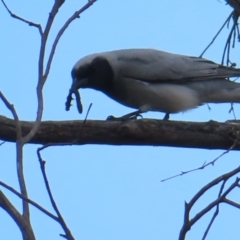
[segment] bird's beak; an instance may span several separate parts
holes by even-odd
[[[76,90],[80,88],[83,88],[87,86],[88,82],[88,78],[83,78],[79,80],[80,79],[75,78],[73,81],[71,88],[71,89],[75,91]]]

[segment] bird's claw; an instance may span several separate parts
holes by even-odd
[[[109,121],[121,121],[132,120],[136,120],[139,118],[137,117],[143,118],[143,116],[141,114],[137,113],[133,115],[130,115],[128,114],[121,117],[117,117],[111,116],[113,115],[108,116],[106,120]]]
[[[142,115],[138,113],[139,114],[134,115],[129,117],[129,119],[133,120],[137,120],[139,116],[142,120],[143,118],[143,116]]]
[[[111,115],[107,117],[106,121],[116,121],[120,120],[120,119]]]

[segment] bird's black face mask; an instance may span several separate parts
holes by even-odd
[[[90,63],[79,65],[81,66],[74,67],[71,73],[73,81],[73,82],[68,94],[66,104],[65,103],[67,112],[71,108],[71,103],[72,99],[73,101],[72,94],[75,94],[77,105],[77,106],[79,113],[82,113],[83,108],[81,102],[80,95],[78,91],[79,88],[90,88],[101,91],[107,94],[111,88],[112,87],[114,74],[112,69],[107,59],[100,57],[95,57]]]

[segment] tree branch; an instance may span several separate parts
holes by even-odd
[[[15,221],[19,228],[22,234],[24,240],[35,240],[35,237],[31,227],[29,224],[16,209],[9,201],[5,196],[1,190],[0,191],[0,207],[4,209],[12,218]]]
[[[74,240],[74,238],[72,235],[70,230],[67,226],[58,208],[51,191],[49,183],[47,177],[45,169],[45,163],[46,163],[42,158],[40,152],[40,151],[44,149],[44,147],[40,148],[38,148],[37,153],[40,165],[41,170],[45,185],[46,188],[52,205],[57,215],[57,217],[56,221],[60,224],[63,229],[65,233],[64,235],[62,234],[60,235],[69,240]]]
[[[222,123],[212,121],[200,123],[191,122],[169,121],[150,119],[141,119],[123,122],[117,121],[102,121],[96,120],[76,121],[42,121],[39,129],[34,137],[28,142],[35,144],[46,144],[71,145],[94,144],[125,145],[144,145],[180,147],[193,148],[216,149],[228,149],[233,145],[237,138],[240,130],[240,124]],[[14,142],[16,141],[16,128],[15,121],[0,115],[0,140]],[[34,122],[28,121],[20,121],[22,133],[27,134],[32,128]],[[240,145],[238,142],[232,150],[240,150]],[[84,122],[84,128],[81,127]]]
[[[223,29],[227,23],[229,23],[230,20],[233,15],[234,11],[232,11],[224,23],[213,38],[212,40],[203,51],[199,57],[200,57],[202,58],[204,54],[214,42]]]
[[[79,15],[89,8],[97,0],[89,0],[82,8],[77,11],[70,17],[59,31],[54,41],[49,57],[47,64],[46,69],[44,76],[45,80],[46,79],[49,73],[53,57],[58,43],[62,35],[67,28],[71,23],[71,22],[80,17]]]
[[[228,153],[235,148],[235,147],[239,142],[239,136],[237,136],[232,146],[217,157],[213,160],[208,162],[205,161],[201,166],[190,170],[185,171],[181,171],[181,173],[166,178],[161,180],[161,182],[163,182],[180,176],[193,172],[200,170],[202,170],[211,165],[212,166],[214,165],[216,161],[217,161],[226,154]],[[237,130],[237,135],[239,135],[239,133]]]
[[[6,106],[11,112],[14,118],[16,126],[16,134],[15,132],[16,138],[16,158],[17,172],[18,180],[20,188],[21,193],[24,198],[28,198],[27,190],[24,177],[23,168],[23,149],[22,151],[23,144],[22,137],[21,124],[18,117],[17,113],[14,107],[7,99],[2,93],[0,90],[0,97]],[[30,227],[30,215],[28,203],[23,199],[22,203],[23,207],[23,215],[26,220],[29,224]]]
[[[4,0],[1,0],[6,10],[7,10],[11,17],[12,17],[26,23],[30,26],[32,26],[36,27],[39,31],[40,35],[42,36],[43,33],[41,25],[25,19],[13,13],[12,12],[8,7],[5,2]]]
[[[197,221],[215,206],[218,207],[219,204],[223,202],[228,202],[223,200],[227,199],[226,198],[227,194],[228,194],[236,187],[238,187],[239,178],[236,178],[236,179],[228,188],[224,193],[223,191],[226,181],[227,181],[232,177],[240,172],[240,166],[230,172],[226,173],[215,179],[206,185],[201,189],[198,192],[191,200],[189,203],[185,203],[184,222],[180,232],[179,239],[180,240],[184,240],[186,235],[186,234]],[[223,181],[223,183],[220,189],[219,194],[217,199],[213,201],[209,204],[202,210],[195,215],[191,220],[190,217],[190,212],[193,206],[199,199],[205,193],[210,189],[220,183],[222,181]],[[213,217],[213,221],[214,219],[216,217]]]
[[[223,202],[228,204],[239,209],[240,209],[240,204],[237,203],[229,199],[225,198],[224,200],[223,198]]]
[[[29,141],[34,135],[37,131],[39,127],[42,118],[43,110],[43,97],[42,90],[45,83],[46,79],[44,76],[44,65],[46,44],[48,39],[48,35],[52,25],[55,17],[59,9],[62,5],[64,2],[64,0],[55,0],[51,11],[49,15],[45,29],[42,35],[41,36],[41,42],[39,55],[38,66],[38,73],[37,94],[37,101],[38,99],[37,113],[36,120],[34,125],[32,125],[32,129],[24,136],[22,141],[25,143]]]
[[[0,185],[4,187],[13,193],[20,198],[26,201],[35,207],[39,210],[46,214],[46,215],[50,217],[56,221],[58,221],[58,218],[54,215],[35,202],[32,200],[28,198],[26,198],[21,194],[20,193],[10,186],[1,181],[0,180]]]
[[[24,142],[28,142],[34,135],[37,131],[39,127],[41,120],[43,112],[43,99],[42,90],[50,70],[51,65],[56,48],[59,41],[62,35],[72,21],[79,17],[79,14],[83,12],[89,8],[96,0],[89,0],[81,9],[77,11],[70,17],[59,31],[55,39],[48,59],[46,69],[44,74],[44,66],[45,52],[48,36],[49,33],[55,17],[58,11],[64,2],[64,0],[55,0],[55,2],[49,15],[49,17],[44,31],[42,36],[41,37],[41,42],[39,58],[38,67],[38,75],[37,94],[38,104],[37,111],[37,115],[35,123],[32,127],[31,131],[26,135],[23,139]]]

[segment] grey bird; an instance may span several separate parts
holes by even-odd
[[[73,92],[76,96],[78,111],[82,113],[82,107],[78,90],[80,88],[91,88],[102,92],[119,103],[138,110],[119,118],[124,119],[135,118],[142,113],[149,111],[158,111],[166,113],[164,120],[169,118],[169,114],[181,112],[191,109],[206,103],[240,103],[240,83],[229,80],[230,77],[240,77],[240,69],[224,66],[203,58],[180,55],[152,49],[124,49],[112,51],[92,54],[84,57],[75,64],[71,72],[73,81],[67,99],[66,106],[66,110],[70,109]],[[109,118],[114,120],[114,117]]]

